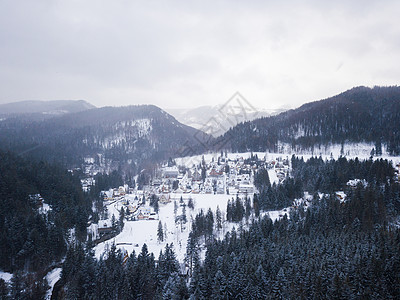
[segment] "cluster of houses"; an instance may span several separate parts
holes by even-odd
[[[126,219],[134,221],[137,220],[153,220],[158,219],[158,215],[150,205],[150,197],[154,195],[149,192],[151,191],[138,190],[128,187],[128,185],[124,185],[117,188],[111,189],[108,191],[103,191],[102,194],[105,206],[108,206],[117,202],[121,205],[120,209],[124,209]]]
[[[133,187],[126,185],[101,192],[104,201],[104,205],[109,207],[114,204],[118,203],[119,209],[123,208],[125,213],[125,218],[132,221],[149,220],[154,220],[158,219],[157,213],[150,204],[152,197],[157,197],[159,205],[163,205],[182,198],[187,200],[195,194],[226,194],[230,195],[245,194],[251,194],[257,191],[253,183],[255,174],[259,168],[273,169],[276,173],[277,178],[281,181],[285,179],[289,172],[289,160],[280,158],[272,160],[254,158],[246,159],[239,156],[234,159],[220,156],[206,163],[204,158],[200,164],[189,167],[185,166],[179,166],[175,164],[165,165],[160,168],[158,175],[153,177],[148,184],[139,189],[137,185]],[[98,239],[107,234],[111,231],[111,224],[109,220],[100,220],[98,224],[93,224],[91,231],[94,239]],[[82,180],[82,188],[87,191],[96,182],[90,177]]]
[[[207,163],[203,160],[200,164],[189,167],[175,166],[162,166],[160,178],[152,180],[150,187],[156,193],[163,194],[167,194],[172,192],[176,193],[209,194],[221,194],[254,193],[255,189],[253,183],[253,179],[255,172],[260,165],[260,161],[256,164],[239,157],[235,159],[230,159],[221,156]]]

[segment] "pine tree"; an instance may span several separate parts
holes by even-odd
[[[0,280],[0,299],[7,299],[8,292],[8,288],[6,283],[1,277]]]
[[[162,297],[163,299],[174,300],[178,300],[180,299],[179,294],[179,277],[177,273],[174,273],[169,276],[169,277],[163,288],[163,292]]]
[[[192,197],[189,197],[188,203],[188,207],[192,210],[194,209],[194,203]]]
[[[176,200],[174,200],[174,215],[176,219],[178,207]]]
[[[219,206],[217,206],[216,213],[216,222],[218,233],[222,228],[222,216]]]
[[[206,233],[210,240],[213,234],[214,218],[213,213],[211,209],[212,208],[209,208],[206,215]]]
[[[189,235],[186,250],[185,261],[187,265],[188,269],[188,273],[189,277],[192,277],[194,265],[194,262],[199,259],[199,254],[198,243],[197,239],[194,235],[193,232],[190,232]]]
[[[164,228],[163,233],[164,231],[164,240],[167,240],[168,235],[167,234],[168,230],[167,232],[167,226],[165,222],[164,224]]]
[[[161,221],[161,219],[158,224],[157,235],[158,242],[160,243],[164,241],[164,236],[163,227]]]
[[[221,270],[218,270],[215,275],[213,282],[213,290],[212,299],[226,299],[228,294],[227,291],[227,281],[224,275]]]
[[[118,226],[114,213],[112,216],[112,229],[113,233],[117,233],[118,231]]]
[[[119,219],[118,228],[118,232],[122,232],[124,225],[125,212],[123,206],[120,211]]]
[[[251,214],[251,209],[250,198],[248,197],[246,197],[245,204],[245,212],[246,220],[247,222]]]

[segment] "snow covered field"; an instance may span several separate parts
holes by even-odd
[[[101,243],[95,247],[95,255],[99,258],[109,246],[115,243],[117,247],[125,250],[130,254],[134,250],[137,255],[141,248],[145,242],[148,247],[149,252],[153,252],[157,259],[160,250],[165,248],[166,243],[173,243],[176,254],[179,261],[183,261],[186,250],[188,236],[191,229],[192,220],[202,208],[205,214],[210,207],[215,215],[218,205],[225,220],[227,203],[228,199],[232,199],[231,195],[198,194],[194,194],[190,195],[194,201],[194,209],[192,210],[186,206],[187,222],[183,227],[182,232],[179,224],[175,225],[174,205],[174,201],[164,205],[160,205],[159,216],[159,220],[126,221],[122,232],[113,239]],[[160,243],[157,240],[157,230],[160,219],[164,229],[167,228],[167,236],[165,241]],[[221,237],[236,224],[225,222],[225,227],[220,233]],[[115,203],[109,207],[109,214],[116,213],[121,204]],[[179,201],[181,194],[170,194],[176,198],[178,206],[177,215],[182,214],[182,207],[179,206]],[[183,194],[186,200],[189,194]],[[187,200],[183,201],[187,204]]]
[[[316,147],[312,150],[292,150],[289,144],[282,144],[278,145],[278,153],[268,152],[255,152],[233,153],[227,153],[227,157],[230,159],[234,159],[242,157],[244,159],[250,158],[252,154],[257,155],[259,159],[266,157],[266,161],[278,158],[291,158],[292,155],[302,157],[306,160],[313,156],[320,156],[324,159],[328,159],[332,158],[336,159],[341,156],[347,157],[349,159],[358,157],[360,160],[369,159],[371,155],[371,150],[376,146],[372,143],[347,143],[342,146],[341,144],[334,144],[326,146]],[[217,153],[208,153],[208,154],[177,158],[175,160],[178,165],[189,166],[200,163],[204,155],[205,162],[210,162],[213,158],[216,162],[221,153],[215,152]],[[396,163],[400,162],[400,156],[392,156],[387,153],[384,145],[382,145],[383,154],[379,156],[374,156],[374,158],[381,158],[390,160]]]

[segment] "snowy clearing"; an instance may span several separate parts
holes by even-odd
[[[51,297],[55,283],[60,279],[61,275],[62,268],[55,268],[46,275],[46,280],[47,280],[50,287],[46,294],[46,299],[51,299]]]
[[[10,282],[13,275],[13,274],[6,272],[0,271],[0,278],[7,282]]]
[[[159,220],[126,221],[122,232],[114,238],[105,242],[98,244],[95,248],[95,254],[98,259],[107,248],[111,247],[112,243],[115,243],[117,247],[125,250],[130,254],[134,250],[137,255],[144,243],[146,243],[148,247],[149,252],[153,252],[157,259],[160,250],[164,250],[166,243],[173,243],[176,254],[179,261],[183,261],[186,250],[187,241],[191,227],[192,220],[202,208],[205,214],[210,207],[215,215],[218,205],[224,218],[226,214],[227,201],[233,197],[229,195],[199,194],[193,194],[192,197],[195,203],[193,211],[186,206],[186,213],[188,222],[182,226],[182,232],[180,224],[175,225],[174,205],[174,201],[160,206],[159,213]],[[166,241],[158,243],[157,239],[157,229],[160,219],[164,229],[167,228]],[[118,202],[113,204],[109,208],[109,214],[116,213],[121,205]],[[238,227],[238,224],[228,224],[225,221],[225,225],[220,234],[222,236],[235,225]],[[182,214],[182,207],[179,206],[179,201],[180,195],[176,194],[178,206],[177,216]],[[187,205],[187,200],[183,200],[185,201]]]

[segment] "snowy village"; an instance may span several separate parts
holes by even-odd
[[[187,239],[192,227],[193,218],[202,210],[205,214],[210,208],[215,216],[218,210],[221,217],[221,237],[235,225],[226,221],[226,211],[228,202],[238,198],[242,200],[252,199],[257,190],[254,184],[254,176],[258,169],[267,169],[271,183],[282,183],[290,173],[290,162],[287,156],[268,157],[265,153],[225,154],[221,153],[171,161],[160,166],[157,172],[158,176],[151,179],[150,184],[144,185],[139,189],[137,184],[133,186],[123,185],[100,193],[107,212],[104,219],[100,219],[97,223],[90,223],[88,227],[88,236],[96,245],[95,249],[98,258],[112,243],[130,253],[134,250],[138,251],[145,242],[150,252],[157,253],[164,248],[166,243],[174,243],[178,260],[183,261],[186,249]],[[83,190],[87,191],[95,182],[94,178],[89,176],[81,181]],[[271,212],[271,217],[280,218],[289,211],[285,209],[279,212]],[[118,219],[125,223],[119,234],[114,234]],[[160,223],[163,232],[160,238]]]

